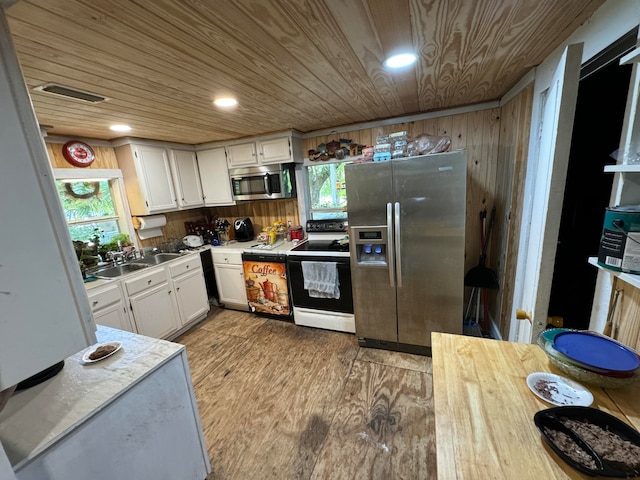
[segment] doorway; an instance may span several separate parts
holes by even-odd
[[[614,174],[604,172],[604,166],[617,163],[612,154],[618,149],[631,73],[631,65],[619,65],[618,58],[635,46],[636,30],[626,35],[595,59],[586,63],[582,70],[579,84],[574,124],[551,290],[548,317],[561,317],[564,328],[588,329],[598,270],[587,263],[588,257],[597,255],[604,218],[605,210],[609,205]]]

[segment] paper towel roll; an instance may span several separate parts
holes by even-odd
[[[155,216],[138,217],[139,226],[136,227],[138,231],[138,235],[141,240],[164,235],[163,234],[161,226],[162,227],[166,225],[166,215],[153,215]]]

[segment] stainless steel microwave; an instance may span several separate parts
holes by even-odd
[[[229,171],[232,187],[232,191],[234,200],[257,200],[272,199],[291,198],[296,196],[294,163],[289,164],[280,164],[232,169]]]

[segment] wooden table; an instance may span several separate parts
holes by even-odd
[[[593,478],[578,472],[568,465],[547,446],[533,422],[535,412],[554,406],[541,400],[529,390],[525,380],[529,373],[540,371],[567,376],[552,365],[539,345],[517,343],[451,334],[432,333],[433,382],[438,479],[530,479]],[[591,406],[610,413],[640,430],[640,381],[627,387],[606,390],[585,385],[594,394],[594,402]]]

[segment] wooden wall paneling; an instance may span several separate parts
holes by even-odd
[[[461,148],[465,148],[468,144],[467,134],[469,114],[461,114],[450,117],[452,122],[452,128],[451,132],[452,140],[452,145],[454,145],[454,138],[455,140],[455,144],[459,146],[452,149]]]
[[[467,178],[466,229],[467,238],[465,239],[466,247],[465,272],[477,264],[481,252],[479,238],[480,223],[479,212],[481,208],[483,187],[481,169],[485,166],[483,161],[484,127],[485,116],[483,111],[473,112],[468,115],[467,152]]]
[[[414,137],[420,134],[425,134],[435,136],[437,135],[438,128],[437,125],[437,118],[433,118],[431,119],[427,119],[420,121],[420,128],[415,128],[415,132]]]
[[[169,240],[181,239],[187,234],[185,222],[205,222],[205,217],[203,209],[194,209],[172,212],[163,213],[167,218],[167,224],[162,228],[163,232],[163,236],[150,238],[145,240],[138,239],[140,248],[151,247],[158,247],[160,244]]]
[[[613,292],[617,289],[622,290],[621,295],[616,306],[616,312],[614,312],[614,326],[611,337],[636,350],[640,349],[640,324],[637,320],[640,316],[640,289],[637,288],[615,277]]]
[[[498,164],[501,175],[496,186],[497,194],[502,199],[502,211],[498,217],[502,222],[496,230],[495,243],[492,247],[492,252],[499,252],[499,276],[501,280],[500,290],[496,294],[496,315],[495,320],[502,337],[508,339],[513,305],[513,293],[512,286],[515,280],[523,204],[523,196],[527,163],[531,113],[533,98],[533,85],[529,85],[501,109],[500,128],[500,138],[498,144]]]
[[[517,141],[517,133],[512,126],[518,125],[518,97],[503,107],[501,112],[502,118],[498,154],[498,161],[500,165],[500,171],[497,182],[500,193],[495,192],[497,197],[504,199],[509,195],[509,200],[514,201],[513,194],[507,191],[516,172],[516,160],[517,152],[512,142]],[[500,290],[497,296],[503,300],[512,299],[511,283],[505,278],[506,274],[515,279],[515,259],[508,267],[504,265],[503,275],[501,279]],[[510,309],[505,308],[500,316],[495,319],[498,328],[504,339],[507,335],[510,322]],[[501,210],[498,216],[500,227],[496,229],[495,238],[502,238],[504,232],[503,223],[507,220],[506,209],[507,200],[501,203]]]
[[[488,229],[492,207],[496,206],[496,217],[487,250],[487,265],[496,268],[499,261],[496,253],[500,251],[495,246],[499,243],[494,240],[500,237],[500,231],[503,224],[501,220],[506,205],[500,198],[499,192],[500,188],[510,188],[512,176],[509,181],[500,186],[498,163],[498,147],[500,134],[501,116],[500,109],[491,109],[483,112],[484,119],[483,124],[483,140],[481,144],[481,161],[483,165],[480,181],[483,189],[479,194],[480,203],[487,211],[487,229]]]
[[[95,160],[89,167],[81,167],[84,169],[117,169],[119,168],[113,147],[91,146],[95,154]],[[62,150],[63,144],[46,142],[46,147],[52,168],[78,168],[66,161],[63,155]]]
[[[451,145],[450,149],[453,150],[460,148],[460,144],[452,134],[453,124],[452,118],[450,116],[446,117],[438,117],[436,125],[437,125],[436,135],[441,136],[449,136],[451,139]]]
[[[498,277],[501,278],[501,265],[502,259],[501,254],[505,249],[504,241],[505,221],[505,212],[509,210],[510,200],[510,192],[513,182],[513,170],[511,161],[502,163],[499,154],[499,146],[502,141],[500,137],[501,133],[500,126],[503,125],[500,108],[484,111],[484,120],[483,124],[485,141],[482,145],[482,156],[484,165],[483,180],[484,188],[481,195],[483,206],[487,211],[487,228],[489,227],[492,208],[496,208],[496,216],[487,247],[486,265],[497,273]],[[496,290],[491,289],[487,291],[487,299],[492,317],[499,331],[500,325],[500,305],[498,298],[504,287],[505,281],[500,279],[500,287]]]
[[[236,218],[245,217],[251,218],[254,228],[256,234],[261,231],[265,227],[272,225],[275,221],[282,221],[286,223],[289,219],[296,226],[300,221],[297,203],[297,199],[279,199],[277,200],[268,200],[245,202],[239,203],[234,206],[214,207],[209,210],[210,217],[226,218],[231,225]]]

